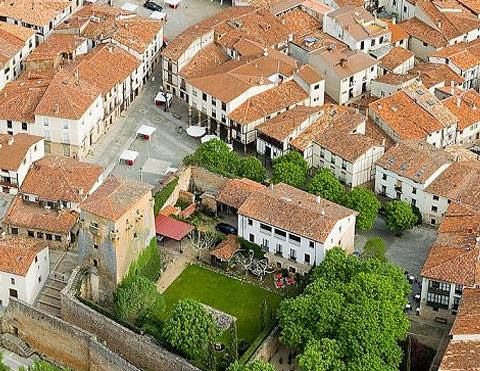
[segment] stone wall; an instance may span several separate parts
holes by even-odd
[[[2,332],[16,335],[42,356],[77,370],[109,371],[113,370],[124,371],[138,371],[139,369],[130,364],[102,344],[92,335],[73,325],[39,310],[21,301],[12,298],[2,319],[1,328]]]
[[[205,192],[213,194],[217,194],[219,190],[225,183],[228,179],[220,175],[210,172],[204,168],[196,167],[191,167],[191,175],[190,190],[196,192],[203,193]]]
[[[152,370],[199,371],[199,369],[190,364],[185,360],[161,347],[152,341],[149,337],[138,334],[126,328],[114,321],[104,316],[81,302],[76,297],[78,288],[76,286],[81,280],[79,271],[75,270],[69,283],[62,292],[61,297],[61,308],[62,318],[87,332],[96,336],[111,351],[118,354],[142,370]]]
[[[280,331],[278,326],[272,330],[268,336],[262,343],[253,355],[249,361],[260,360],[266,361],[268,362],[280,347],[279,335]]]
[[[178,176],[178,182],[174,190],[163,206],[163,208],[170,206],[175,206],[179,197],[180,191],[188,191],[191,178],[192,170],[191,172],[191,167],[181,167],[173,176]],[[168,180],[166,180],[164,185],[168,184]],[[154,194],[155,192],[158,190],[154,190]]]

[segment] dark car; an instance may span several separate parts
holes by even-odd
[[[161,6],[155,2],[150,0],[147,0],[143,5],[144,7],[153,11],[157,11],[161,12],[163,10],[162,6]]]
[[[237,228],[231,225],[224,223],[218,223],[215,228],[218,231],[225,234],[232,234],[236,235],[238,232]]]

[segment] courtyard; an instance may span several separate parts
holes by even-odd
[[[261,307],[263,302],[266,301],[272,313],[275,313],[282,298],[281,296],[275,293],[207,269],[197,265],[189,265],[181,274],[164,292],[164,296],[168,313],[178,300],[184,298],[190,298],[219,310],[237,318],[238,339],[244,339],[251,344],[261,331],[260,318]]]

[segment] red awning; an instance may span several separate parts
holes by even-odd
[[[156,229],[156,233],[163,236],[179,241],[181,240],[193,230],[193,226],[187,223],[182,222],[175,219],[171,217],[159,214],[156,218],[155,223]]]

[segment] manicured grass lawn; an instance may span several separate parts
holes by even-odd
[[[185,269],[181,275],[172,283],[164,293],[167,309],[167,313],[180,298],[191,298],[219,310],[234,316],[237,318],[238,339],[245,339],[251,343],[257,336],[260,332],[260,308],[265,299],[273,312],[275,312],[282,298],[276,294],[258,287],[242,282],[211,271],[196,265],[191,265]]]

